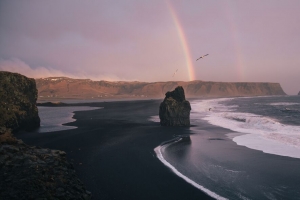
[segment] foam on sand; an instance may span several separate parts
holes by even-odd
[[[190,179],[181,173],[173,166],[167,161],[164,158],[162,154],[161,149],[173,143],[168,143],[165,145],[156,147],[154,150],[156,154],[158,159],[166,166],[172,170],[175,174],[183,179],[190,184],[204,192],[210,196],[218,200],[225,200],[227,199],[215,193],[200,185],[194,181]]]
[[[300,149],[292,146],[289,146],[275,140],[269,140],[260,136],[261,135],[255,134],[246,134],[248,135],[244,135],[233,138],[233,141],[237,143],[238,145],[245,146],[251,149],[260,150],[264,152],[264,153],[268,153],[278,155],[291,157],[296,158],[300,158]]]

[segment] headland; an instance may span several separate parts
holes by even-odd
[[[183,81],[155,82],[144,82],[132,81],[134,82],[118,81],[113,82],[107,81],[93,81],[89,79],[75,79],[64,77],[50,77],[48,78],[44,78],[36,79],[39,100],[64,99],[96,99],[94,100],[110,99],[163,99],[166,92],[174,90],[178,86],[182,86],[185,92],[186,98],[217,97],[226,97],[249,96],[281,95],[286,95],[279,83],[257,82],[222,82],[200,81],[198,80],[185,82]]]

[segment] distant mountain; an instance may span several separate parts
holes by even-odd
[[[164,98],[165,92],[173,90],[179,85],[183,87],[185,91],[186,97],[190,98],[193,97],[220,97],[243,96],[281,95],[286,95],[279,83],[267,83],[245,82],[217,82],[195,81],[190,81],[186,82],[180,81],[158,82],[129,82],[119,81],[115,82],[103,81],[93,81],[89,79],[73,79],[65,77],[50,77],[48,78],[44,78],[36,79],[36,82],[38,90],[38,95],[39,99],[52,98],[66,98],[89,99],[95,98],[99,99],[126,98]]]

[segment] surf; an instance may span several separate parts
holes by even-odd
[[[259,150],[268,153],[283,156],[287,156],[295,158],[300,158],[300,126],[284,124],[271,116],[270,112],[265,115],[254,114],[250,112],[240,112],[239,105],[226,105],[235,98],[224,98],[222,99],[204,100],[192,102],[192,107],[196,109],[192,112],[191,118],[198,119],[202,119],[213,125],[225,128],[243,134],[233,137],[233,141],[240,145],[253,149]],[[278,106],[299,105],[299,103],[289,102],[283,102],[275,103],[267,103],[273,106]]]

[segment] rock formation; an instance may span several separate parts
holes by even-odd
[[[31,146],[24,144],[21,140],[8,141],[4,142],[0,140],[0,189],[0,199],[46,199],[80,199],[87,200],[91,198],[91,193],[86,190],[82,182],[77,177],[73,165],[68,162],[66,158],[66,153],[62,151],[46,149]]]
[[[298,94],[299,96],[300,94],[300,90]]]
[[[0,71],[0,76],[0,166],[0,199],[85,199],[87,200],[91,198],[91,193],[86,190],[82,182],[77,177],[73,165],[68,162],[66,158],[66,153],[62,151],[46,149],[27,145],[20,140],[17,140],[12,134],[12,130],[17,131],[21,129],[30,130],[40,126],[40,119],[38,115],[38,111],[36,105],[37,95],[37,91],[34,78],[33,80],[19,74]]]
[[[38,110],[36,105],[37,95],[38,92],[36,88],[36,84],[34,79],[31,79],[19,74],[15,73],[0,71],[0,111],[1,115],[0,122],[0,126],[10,128],[15,131],[16,130],[23,129],[28,130],[36,128],[40,126],[40,119],[38,115]]]
[[[94,81],[87,79],[73,79],[65,77],[51,77],[49,78],[44,78],[36,79],[37,86],[40,99],[53,100],[53,98],[68,98],[91,99],[124,98],[163,98],[166,92],[173,90],[179,85],[184,88],[186,97],[192,98],[203,97],[223,97],[246,96],[280,95],[285,95],[279,83],[248,82],[222,82],[192,81],[185,82],[181,81],[159,82],[138,82],[136,81],[132,82],[118,81],[114,82],[106,81]]]
[[[173,92],[167,92],[165,95],[164,101],[160,104],[159,110],[160,124],[164,126],[190,126],[190,112],[191,108],[190,104],[185,98],[184,90],[181,86],[177,86]]]

